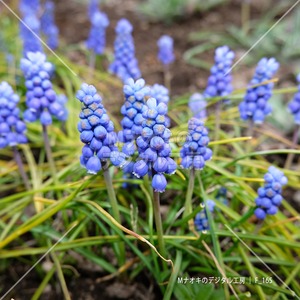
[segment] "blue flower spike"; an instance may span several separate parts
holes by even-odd
[[[297,77],[298,87],[298,91],[294,96],[292,100],[288,105],[288,109],[289,111],[294,117],[295,124],[300,125],[300,75],[299,73]]]
[[[153,170],[152,186],[155,192],[164,192],[167,185],[167,181],[164,174],[171,174],[175,173],[177,167],[175,161],[170,156],[171,152],[171,148],[169,144],[169,140],[171,133],[168,127],[167,129],[165,116],[167,112],[167,107],[165,103],[160,103],[154,98],[149,98],[146,103],[143,109],[143,115],[144,120],[142,124],[142,129],[141,136],[137,138],[137,146],[140,160],[135,163],[133,169],[134,174],[138,177],[144,177],[148,172]]]
[[[217,48],[215,52],[215,63],[211,70],[211,74],[208,79],[207,86],[204,92],[204,98],[218,97],[216,96],[223,97],[225,101],[227,96],[232,93],[233,89],[232,84],[232,78],[231,71],[232,65],[235,55],[233,51],[227,46],[223,46]]]
[[[44,34],[45,34],[46,38],[46,42],[49,47],[54,50],[58,47],[58,38],[59,32],[58,28],[55,23],[55,18],[54,14],[55,6],[52,0],[47,0],[44,5],[44,12],[41,18],[41,29]]]
[[[99,55],[103,54],[105,49],[106,43],[106,28],[107,28],[109,24],[109,20],[106,14],[102,12],[98,11],[95,11],[91,16],[91,22],[92,26],[90,32],[89,37],[86,43],[87,48],[92,51],[96,54]]]
[[[264,186],[258,189],[258,196],[255,200],[257,207],[254,212],[256,217],[261,220],[265,219],[267,215],[274,215],[278,212],[278,207],[281,203],[283,198],[282,197],[282,186],[286,185],[288,181],[282,172],[273,166],[271,166],[268,170],[264,177],[265,182]]]
[[[203,122],[196,118],[190,118],[188,125],[188,135],[184,144],[180,152],[180,155],[182,159],[181,163],[181,167],[185,169],[189,169],[193,168],[196,170],[200,170],[204,168],[206,162],[212,158],[212,150],[207,147],[210,140],[208,136],[208,131]]]
[[[121,152],[120,154],[116,145],[117,141],[117,136],[115,132],[113,123],[108,116],[106,111],[102,103],[102,99],[94,86],[83,83],[81,88],[77,93],[76,97],[82,104],[82,109],[79,116],[80,120],[78,123],[78,130],[80,133],[80,139],[85,144],[82,149],[82,154],[80,158],[81,165],[87,169],[88,173],[93,174],[97,174],[102,168],[102,164],[106,163],[109,158],[113,165],[118,166],[122,166],[125,162],[125,157]]]
[[[164,65],[168,65],[172,63],[175,59],[174,53],[173,50],[173,46],[174,42],[172,38],[171,37],[167,35],[163,35],[158,41],[157,43],[158,49],[158,58],[160,62]]]
[[[189,107],[194,117],[200,119],[204,119],[207,117],[206,108],[207,103],[203,95],[199,93],[195,93],[190,97],[189,102]]]
[[[243,121],[250,120],[257,124],[263,124],[265,117],[272,113],[272,107],[268,104],[268,100],[271,98],[274,85],[274,83],[272,82],[267,83],[272,79],[279,68],[279,63],[273,58],[262,58],[259,62],[256,68],[255,74],[250,83],[243,101],[239,105],[240,116]]]
[[[15,94],[11,86],[6,82],[1,82],[0,85],[0,149],[9,146],[13,147],[19,144],[23,144],[27,143],[26,130],[26,125],[20,118],[20,111],[17,106],[19,102],[19,95]]]
[[[25,78],[25,85],[27,89],[26,96],[26,101],[27,109],[24,113],[24,120],[27,122],[33,122],[40,119],[41,124],[45,126],[52,124],[52,116],[61,121],[65,121],[67,114],[65,103],[61,101],[53,89],[50,77],[53,71],[53,65],[46,61],[46,55],[40,52],[28,52],[26,58],[21,59],[21,69]]]
[[[133,28],[131,24],[128,20],[123,18],[117,23],[116,30],[116,39],[114,43],[114,59],[113,63],[109,66],[109,71],[114,74],[121,79],[124,83],[130,78],[136,79],[140,78],[141,74],[140,70],[138,66],[138,62],[135,56],[135,50],[133,38],[132,33]]]
[[[197,214],[194,220],[194,222],[195,226],[198,231],[202,231],[209,230],[209,226],[208,217],[205,208]],[[212,200],[208,199],[206,202],[207,207],[210,212],[212,213],[214,212],[215,202]]]

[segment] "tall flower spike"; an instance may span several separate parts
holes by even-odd
[[[202,94],[198,93],[195,93],[190,97],[189,102],[189,107],[192,112],[194,117],[200,119],[204,119],[207,117],[206,108],[207,103],[205,99]]]
[[[169,91],[165,86],[157,84],[155,84],[151,87],[150,91],[150,95],[157,100],[158,104],[161,103],[163,103],[167,105],[167,109],[168,108],[168,104],[170,99],[169,95]],[[167,115],[166,118],[166,126],[169,128],[171,124],[171,121],[169,117]]]
[[[204,209],[198,213],[195,218],[194,223],[197,230],[200,231],[209,230],[209,228],[208,217],[205,209]],[[214,211],[215,203],[213,200],[208,199],[206,202],[206,206],[207,204],[209,211],[212,213]]]
[[[158,58],[160,62],[164,65],[168,65],[173,62],[175,58],[173,50],[173,40],[170,36],[166,35],[164,35],[158,40],[157,45],[159,49],[158,54]]]
[[[31,10],[27,12],[29,13],[24,14],[23,21],[25,23],[20,23],[20,36],[23,42],[23,52],[24,56],[25,56],[27,52],[41,52],[43,51],[41,43],[39,38],[38,38],[40,34],[40,22],[36,15]]]
[[[89,1],[88,10],[88,14],[90,19],[92,19],[94,13],[98,12],[99,10],[99,0],[91,0]]]
[[[102,162],[106,162],[109,158],[114,165],[119,166],[125,161],[124,157],[118,152],[118,148],[116,146],[117,136],[114,130],[114,125],[107,114],[105,108],[103,107],[102,100],[95,87],[87,84],[82,84],[81,88],[77,93],[76,97],[82,104],[82,110],[79,116],[80,120],[78,123],[78,129],[80,133],[80,139],[85,144],[82,149],[82,154],[80,158],[80,162],[87,170],[91,174],[97,174],[102,168]]]
[[[121,19],[117,24],[115,32],[116,31],[117,36],[114,45],[114,55],[115,55],[113,63],[110,65],[109,70],[112,73],[116,75],[124,82],[125,82],[130,78],[136,79],[140,78],[141,74],[138,66],[138,62],[135,56],[135,50],[134,43],[132,35],[132,31],[133,27],[127,19]]]
[[[42,53],[38,52],[34,53],[29,51],[26,58],[21,59],[21,70],[22,70],[26,80],[25,84],[27,89],[26,100],[27,109],[24,114],[24,120],[28,122],[33,122],[39,119],[42,125],[47,126],[52,123],[52,116],[56,117],[59,120],[65,120],[66,109],[61,101],[57,97],[50,80],[50,75],[53,71],[53,67],[52,64],[46,61],[46,56]]]
[[[234,52],[230,50],[228,46],[223,46],[216,49],[215,54],[215,63],[211,70],[211,75],[209,76],[207,86],[204,92],[204,97],[209,98],[219,96],[224,98],[230,94],[233,90],[232,83],[231,69],[233,61],[235,56]]]
[[[300,125],[300,75],[299,73],[297,77],[298,87],[298,91],[294,96],[293,100],[288,104],[288,109],[290,113],[294,116],[294,120],[297,125]]]
[[[90,50],[94,51],[94,53],[99,55],[104,53],[105,46],[106,42],[106,28],[109,24],[109,22],[108,18],[106,14],[99,11],[97,11],[92,14],[91,18],[91,22],[92,26],[90,32],[89,37],[86,43],[87,48]]]
[[[140,136],[137,139],[137,143],[140,160],[134,164],[133,171],[137,177],[142,177],[146,175],[148,171],[153,169],[154,172],[152,182],[152,186],[155,192],[164,192],[167,185],[167,182],[164,174],[171,174],[175,173],[177,166],[174,160],[170,158],[171,150],[169,143],[169,139],[171,135],[170,130],[166,127],[165,118],[167,111],[167,106],[163,103],[158,104],[157,100],[154,98],[149,98],[146,103],[143,110],[143,116],[145,120],[143,122],[143,129]]]
[[[0,87],[0,149],[9,146],[14,146],[18,144],[22,144],[27,143],[27,139],[25,134],[26,130],[26,125],[20,118],[20,111],[17,105],[19,101],[19,95],[15,94],[11,86],[6,82],[1,82]]]
[[[287,184],[288,180],[281,171],[277,169],[272,165],[268,170],[264,177],[265,181],[265,186],[258,189],[258,196],[255,200],[257,207],[255,211],[256,218],[263,220],[267,214],[272,215],[276,214],[278,210],[278,207],[281,203],[283,198],[281,194],[282,192],[282,186]]]
[[[44,13],[41,18],[41,28],[47,39],[47,45],[52,49],[56,49],[58,46],[58,37],[59,31],[55,23],[54,12],[55,7],[53,2],[49,0],[45,1],[44,9]]]
[[[180,151],[180,155],[182,159],[181,163],[181,167],[187,169],[191,168],[198,169],[203,169],[206,161],[212,159],[212,150],[209,148],[207,146],[210,140],[208,136],[208,131],[203,122],[196,118],[191,118],[188,124],[188,135],[185,143]]]
[[[127,156],[133,155],[136,149],[135,143],[135,139],[141,134],[143,128],[142,126],[144,119],[142,115],[143,108],[144,106],[145,96],[150,94],[149,87],[145,87],[145,83],[144,79],[140,79],[135,82],[133,79],[129,79],[124,86],[123,90],[125,98],[125,103],[121,108],[121,112],[124,117],[121,123],[123,129],[118,134],[119,140],[124,143],[122,152]]]
[[[274,86],[274,82],[264,84],[264,82],[271,80],[275,74],[279,67],[279,63],[273,58],[262,58],[259,62],[256,68],[255,74],[250,83],[243,101],[239,105],[240,116],[242,120],[251,120],[255,123],[259,124],[263,123],[264,119],[268,115],[272,112],[272,108],[268,103],[268,101],[272,95],[272,90]]]

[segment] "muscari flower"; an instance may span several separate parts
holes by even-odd
[[[53,89],[50,79],[50,75],[53,71],[53,65],[49,62],[47,62],[45,54],[38,52],[34,53],[29,51],[26,58],[21,59],[21,69],[25,77],[25,85],[27,89],[26,96],[26,101],[27,109],[24,114],[24,120],[28,122],[33,122],[39,119],[44,127],[52,124],[52,116],[56,117],[59,121],[64,121],[66,117],[66,109],[63,103],[59,99]]]
[[[92,18],[94,13],[98,12],[99,10],[98,5],[99,7],[99,0],[90,0],[89,3],[88,8],[88,12],[89,18],[93,19]]]
[[[157,45],[159,49],[158,54],[158,58],[160,62],[164,65],[168,65],[174,61],[175,57],[173,51],[173,40],[170,36],[166,35],[164,35],[158,40]]]
[[[143,116],[145,120],[143,122],[143,128],[141,134],[136,141],[140,160],[135,163],[133,168],[133,172],[138,178],[145,176],[148,172],[153,170],[152,186],[155,192],[164,192],[167,185],[165,174],[171,174],[175,173],[177,166],[174,160],[170,158],[171,150],[169,143],[169,139],[171,135],[171,131],[166,127],[165,118],[167,111],[167,106],[163,103],[158,103],[154,97],[147,100],[147,102],[143,109]]]
[[[188,125],[188,135],[185,143],[180,151],[180,155],[182,159],[181,163],[181,167],[187,169],[191,168],[198,169],[203,169],[206,161],[212,159],[212,150],[209,148],[207,146],[210,140],[208,136],[208,131],[203,122],[196,118],[190,118]]]
[[[198,231],[210,230],[209,229],[208,217],[205,209],[204,209],[198,213],[195,218],[194,221],[195,226]],[[214,211],[215,203],[213,200],[208,199],[206,202],[206,204],[208,208],[211,213]]]
[[[105,41],[106,28],[109,24],[109,22],[108,18],[106,14],[99,11],[97,11],[92,14],[91,18],[91,22],[92,26],[90,32],[89,37],[86,43],[87,48],[90,50],[94,51],[95,54],[103,54],[104,52],[106,40]]]
[[[279,63],[273,58],[268,59],[263,57],[259,62],[256,68],[255,74],[250,83],[243,101],[239,105],[240,116],[242,120],[246,120],[250,119],[255,123],[259,124],[263,123],[264,119],[268,115],[272,112],[272,108],[268,103],[268,101],[272,95],[272,90],[274,86],[274,82],[263,84],[265,82],[271,80],[274,75],[279,67]]]
[[[113,165],[120,166],[124,163],[125,159],[116,146],[117,136],[114,130],[114,124],[110,119],[102,103],[102,100],[95,87],[87,84],[82,84],[81,88],[77,93],[76,97],[82,104],[82,110],[79,115],[80,119],[78,123],[78,129],[80,133],[80,139],[85,144],[82,149],[82,154],[80,158],[81,165],[85,167],[90,174],[97,174],[102,168],[102,163],[106,163],[109,158]]]
[[[11,86],[6,82],[1,82],[0,87],[0,148],[3,148],[7,146],[15,146],[18,144],[22,144],[27,143],[27,139],[25,134],[26,130],[26,125],[20,118],[20,111],[17,105],[19,101],[19,95],[15,94]]]
[[[158,84],[154,84],[154,85],[150,87],[150,96],[156,99],[158,103],[165,103],[167,106],[168,108],[169,99],[170,101],[169,91],[165,86]],[[167,115],[166,118],[166,126],[169,128],[171,124],[171,121],[169,117]]]
[[[294,120],[297,125],[300,125],[300,75],[299,73],[297,77],[298,87],[298,91],[294,96],[293,100],[288,104],[288,109],[290,113],[294,116]]]
[[[109,70],[112,73],[116,75],[124,82],[125,82],[130,78],[136,79],[140,78],[141,74],[138,66],[138,62],[135,56],[135,50],[134,43],[132,35],[132,31],[133,27],[127,19],[121,19],[118,23],[116,27],[116,32],[117,36],[114,45],[114,53],[115,55],[113,63],[110,65]]]
[[[40,22],[38,18],[35,14],[34,12],[30,11],[24,15],[23,19],[23,23],[20,23],[20,36],[23,42],[23,52],[24,56],[25,56],[27,52],[43,52],[42,45],[39,38],[40,32]]]
[[[41,28],[47,39],[47,45],[52,49],[56,49],[58,46],[58,37],[59,31],[55,23],[54,12],[55,7],[53,2],[49,0],[45,2],[44,8],[44,12],[41,18]]]
[[[193,115],[195,118],[204,119],[207,117],[206,108],[207,103],[205,99],[202,94],[198,93],[195,93],[190,97],[189,102],[189,107],[193,114]]]
[[[232,81],[231,71],[233,60],[235,56],[234,51],[230,50],[228,46],[223,46],[216,49],[215,54],[215,63],[211,70],[211,75],[209,76],[207,86],[204,92],[204,97],[207,98],[219,96],[222,97],[226,97],[232,92],[233,88],[231,83]]]
[[[29,13],[33,13],[37,15],[40,8],[40,1],[38,0],[20,0],[19,7],[20,10],[23,15],[23,16]]]
[[[277,169],[272,165],[268,170],[264,177],[265,182],[264,186],[258,189],[258,196],[255,200],[257,207],[254,212],[257,218],[262,220],[265,219],[267,214],[272,215],[276,214],[278,210],[278,206],[282,203],[282,186],[287,184],[288,180],[281,171]]]
[[[121,112],[124,117],[122,121],[121,120],[122,130],[118,133],[119,141],[124,143],[122,151],[127,156],[133,155],[136,149],[135,143],[135,139],[141,134],[143,128],[142,126],[144,119],[142,114],[146,95],[149,95],[150,92],[148,87],[145,87],[145,83],[144,79],[140,79],[135,82],[133,79],[129,79],[124,86],[123,90],[125,98],[125,102],[121,108]]]

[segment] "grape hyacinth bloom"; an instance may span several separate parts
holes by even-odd
[[[123,164],[125,160],[121,153],[118,152],[118,148],[116,146],[117,136],[114,130],[114,124],[110,119],[102,103],[102,99],[94,86],[86,84],[82,84],[81,88],[77,93],[76,97],[82,104],[82,110],[79,116],[80,120],[78,123],[78,130],[80,133],[80,140],[85,144],[82,149],[82,154],[80,158],[81,165],[85,167],[90,174],[97,174],[102,168],[102,163],[105,163],[109,158],[114,165],[119,166]]]
[[[171,131],[166,127],[165,118],[167,111],[167,106],[163,103],[158,103],[155,98],[149,98],[146,103],[143,110],[143,116],[145,120],[143,122],[143,128],[141,134],[136,141],[138,148],[140,160],[135,163],[133,168],[133,172],[138,178],[146,175],[149,171],[153,171],[152,186],[155,192],[164,192],[167,185],[165,174],[171,174],[175,173],[177,166],[174,160],[170,158],[171,150],[169,143],[169,139],[171,135]]]
[[[209,226],[208,217],[205,209],[204,209],[198,213],[195,218],[194,221],[195,226],[198,231],[202,231],[209,230]],[[208,209],[211,213],[214,211],[215,203],[214,201],[209,199],[209,200],[206,201],[206,204]]]
[[[192,112],[194,117],[200,119],[204,119],[207,117],[206,108],[207,103],[205,99],[202,94],[198,93],[195,93],[190,97],[189,102],[189,107]]]
[[[24,15],[23,20],[24,23],[20,23],[20,36],[23,42],[23,52],[24,56],[25,56],[27,52],[41,52],[43,51],[41,42],[39,38],[40,32],[40,22],[36,15],[32,12],[30,10],[30,12]]]
[[[15,146],[19,144],[23,144],[27,143],[27,138],[25,134],[26,130],[26,125],[20,118],[20,111],[17,105],[19,101],[19,95],[15,94],[11,86],[6,82],[1,82],[0,87],[0,148],[4,148],[8,146]]]
[[[108,18],[106,14],[99,11],[97,11],[92,14],[91,18],[91,22],[92,26],[90,32],[89,37],[86,43],[87,48],[92,51],[96,54],[100,55],[104,53],[105,46],[106,42],[106,28],[109,24],[109,22]]]
[[[88,10],[88,15],[91,20],[94,14],[95,13],[99,11],[99,7],[98,9],[99,4],[99,0],[91,0],[89,1]]]
[[[204,92],[204,97],[209,98],[219,96],[225,98],[232,92],[233,88],[231,83],[232,81],[231,71],[232,65],[235,55],[233,51],[227,46],[223,46],[217,48],[215,52],[215,63],[211,70],[211,75],[209,76],[207,86]]]
[[[158,54],[158,56],[157,56],[160,62],[164,65],[168,65],[173,62],[175,58],[173,50],[173,40],[170,36],[166,35],[164,35],[158,40],[157,45],[159,49]]]
[[[40,9],[40,1],[38,0],[20,0],[19,8],[23,16],[27,15],[28,14],[33,14],[38,15],[38,13]]]
[[[41,18],[41,28],[47,39],[46,41],[48,46],[53,50],[57,48],[58,46],[58,36],[59,32],[58,28],[55,23],[54,12],[55,7],[53,2],[49,0],[47,0],[45,3],[44,9],[44,13]]]
[[[279,63],[273,58],[262,58],[259,62],[256,68],[255,74],[250,83],[243,101],[239,105],[240,116],[242,120],[250,120],[257,124],[263,123],[264,119],[268,115],[272,112],[272,108],[268,103],[268,101],[272,95],[272,90],[274,86],[274,82],[263,84],[263,83],[272,79],[279,67]]]
[[[21,59],[21,69],[26,79],[25,85],[27,89],[26,100],[27,109],[24,114],[24,120],[27,122],[33,122],[39,119],[42,125],[45,126],[52,124],[52,117],[55,117],[59,120],[65,120],[66,110],[63,103],[59,99],[53,89],[50,79],[50,75],[53,71],[53,65],[49,62],[47,62],[45,54],[38,52],[34,53],[29,51],[26,58]]]
[[[278,211],[278,207],[281,203],[283,198],[282,197],[282,186],[287,184],[288,180],[281,171],[277,169],[272,165],[268,170],[264,177],[265,182],[265,186],[258,188],[258,196],[255,200],[257,207],[254,212],[257,218],[262,220],[266,218],[267,214],[271,215],[275,215]]]
[[[167,89],[165,86],[159,84],[155,84],[151,87],[150,91],[150,95],[157,100],[158,104],[161,103],[165,103],[167,106],[168,109],[168,104],[170,99],[168,87]],[[171,124],[171,121],[169,117],[167,116],[165,117],[166,121],[166,126],[169,128]]]
[[[300,75],[299,73],[297,77],[298,87],[298,91],[294,96],[293,100],[288,104],[288,109],[290,113],[294,116],[294,120],[297,125],[300,125]]]
[[[206,161],[212,159],[212,150],[209,148],[207,146],[210,140],[208,136],[208,131],[203,122],[196,118],[190,118],[188,125],[188,135],[185,143],[180,151],[180,155],[182,159],[181,163],[181,167],[185,169],[190,169],[190,168],[194,169],[199,170],[203,169]]]
[[[123,90],[125,98],[125,102],[121,108],[121,112],[124,117],[121,123],[123,129],[118,133],[118,137],[120,142],[124,143],[122,151],[127,157],[133,155],[136,149],[135,143],[135,139],[142,133],[143,126],[142,125],[144,120],[143,115],[143,109],[146,95],[149,95],[150,91],[148,87],[145,87],[145,83],[144,79],[140,79],[135,82],[133,79],[129,79],[124,86]]]
[[[114,45],[114,55],[115,55],[113,63],[109,66],[109,71],[117,76],[125,83],[129,78],[137,79],[141,77],[141,73],[138,66],[138,62],[135,56],[135,49],[132,34],[133,27],[127,19],[121,19],[117,24],[116,28],[116,32],[117,36]]]

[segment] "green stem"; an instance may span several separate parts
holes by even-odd
[[[169,67],[169,65],[164,65],[164,83],[166,87],[169,91],[170,94],[171,92],[171,75]]]
[[[185,205],[185,209],[183,214],[183,218],[184,218],[190,214],[192,213],[192,197],[194,189],[195,175],[195,169],[193,168],[191,168],[189,176],[189,180],[188,189],[186,194]]]
[[[94,51],[91,51],[89,61],[89,80],[91,80],[93,76],[96,64],[96,55]]]
[[[292,148],[295,149],[297,145],[298,137],[300,130],[300,125],[297,125],[294,131],[293,139],[292,141],[293,145]],[[295,155],[294,153],[289,153],[287,158],[285,164],[284,168],[286,169],[290,169]]]
[[[219,140],[220,135],[221,121],[221,109],[222,101],[220,101],[216,103],[215,114],[215,135],[214,137],[215,141]],[[215,156],[217,156],[218,149],[219,145],[217,144],[216,144],[213,150]]]
[[[23,182],[27,190],[29,190],[31,189],[28,177],[25,171],[24,167],[20,154],[18,150],[14,145],[13,148],[12,146],[15,162],[17,163],[19,170],[21,176],[23,180]]]
[[[244,0],[242,4],[241,13],[242,29],[245,35],[247,34],[249,30],[250,12],[250,4],[248,0]]]
[[[103,172],[106,185],[109,198],[112,209],[112,214],[114,218],[117,222],[121,224],[121,219],[117,201],[113,185],[111,176],[110,175],[109,170],[107,167],[103,167],[104,172]],[[121,243],[118,243],[118,252],[119,250],[118,261],[120,265],[120,266],[124,264],[125,260],[125,246],[123,242],[119,242]]]
[[[153,200],[154,216],[156,225],[157,235],[160,252],[163,257],[166,257],[166,252],[163,234],[163,230],[161,217],[160,210],[160,196],[159,192],[157,192],[153,191]]]
[[[51,171],[51,173],[53,177],[55,184],[58,184],[57,180],[57,176],[55,175],[57,174],[54,160],[53,159],[50,143],[48,134],[47,130],[47,126],[43,125],[43,136],[44,142],[47,158]]]

